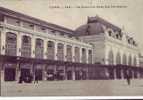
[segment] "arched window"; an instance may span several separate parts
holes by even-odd
[[[112,36],[112,31],[110,29],[108,32],[109,36]]]
[[[22,45],[21,52],[21,56],[26,57],[30,57],[31,55],[31,38],[28,36],[24,35],[22,38]]]
[[[84,48],[82,48],[82,57],[81,55],[82,59],[82,63],[86,63],[86,49]]]
[[[119,52],[118,51],[116,58],[116,64],[121,64],[121,57]]]
[[[5,51],[6,55],[15,56],[16,56],[17,52],[17,35],[16,34],[11,32],[7,32],[6,35],[6,53]]]
[[[127,58],[125,54],[123,56],[123,64],[126,65],[127,65]]]
[[[92,63],[92,50],[88,50],[88,63]]]
[[[128,65],[132,65],[132,58],[130,54],[128,60]]]
[[[47,46],[48,44],[47,49],[47,58],[53,60],[54,60],[55,52],[55,43],[52,41],[48,41],[48,42]]]
[[[64,45],[62,43],[58,43],[57,48],[57,60],[59,60],[63,61],[64,59]]]
[[[75,62],[79,62],[80,60],[80,51],[79,47],[75,47],[74,53],[75,51],[75,56],[74,59],[75,57]]]
[[[137,61],[135,56],[134,58],[134,66],[138,65],[137,64]]]
[[[37,58],[41,58],[42,60],[43,56],[43,49],[44,51],[43,44],[43,40],[38,38],[36,39],[35,52],[35,57]]]
[[[67,57],[66,55],[67,61],[72,61],[72,46],[68,45],[67,46],[66,50],[67,48]]]
[[[114,57],[112,49],[109,53],[108,57],[109,65],[113,65],[114,63]]]

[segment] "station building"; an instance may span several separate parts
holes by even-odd
[[[110,78],[115,79],[119,79],[126,78],[126,74],[129,72],[132,77],[137,78],[142,77],[143,70],[139,64],[139,52],[138,45],[134,39],[134,38],[129,36],[120,28],[103,19],[98,16],[93,17],[89,17],[86,24],[81,26],[75,30],[73,30],[41,20],[18,12],[13,11],[9,9],[0,7],[0,55],[1,77],[1,81],[18,81],[20,76],[26,77],[30,75],[34,76],[37,75],[39,76],[39,80],[71,80],[94,79],[98,79],[102,78],[106,79]]]

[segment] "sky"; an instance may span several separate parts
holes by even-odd
[[[97,15],[105,19],[119,27],[124,29],[125,32],[131,36],[135,38],[135,39],[139,44],[140,51],[143,52],[143,12],[142,14],[143,8],[143,0],[0,0],[0,6],[26,14],[52,23],[66,27],[74,30],[80,26],[81,25],[86,24],[87,20],[87,17],[93,17]],[[106,5],[109,8],[105,8]],[[101,7],[102,5],[102,8],[98,8]],[[71,6],[70,7],[70,8],[67,7]]]

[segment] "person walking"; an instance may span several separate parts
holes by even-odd
[[[131,83],[131,79],[130,74],[127,74],[127,84],[130,85]]]
[[[18,83],[22,84],[23,80],[23,77],[21,75],[19,78],[19,82]]]
[[[38,83],[38,75],[35,75],[34,85],[36,83]]]

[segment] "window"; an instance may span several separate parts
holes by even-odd
[[[63,49],[63,45],[61,44],[59,44],[58,47],[58,49]]]
[[[7,32],[6,35],[6,55],[16,56],[17,42],[17,35],[15,33]]]
[[[108,30],[109,36],[112,36],[112,31],[110,30],[109,32]]]
[[[28,43],[29,41],[28,36],[23,36],[23,41],[24,43]]]
[[[11,43],[16,41],[16,35],[14,33],[8,32],[7,35],[7,41],[11,42]]]
[[[117,34],[116,33],[116,38],[119,39],[119,35]]]
[[[53,47],[54,46],[52,41],[49,41],[48,43],[48,47]]]
[[[39,47],[43,47],[43,40],[41,39],[36,39],[36,45]]]

